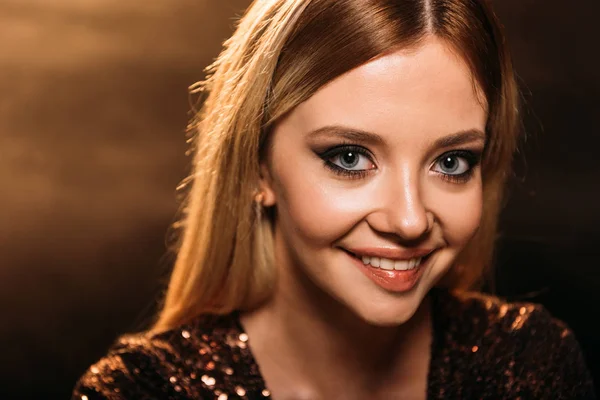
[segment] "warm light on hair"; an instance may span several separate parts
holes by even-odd
[[[177,248],[177,257],[160,315],[153,329],[162,330],[174,327],[202,313],[225,313],[257,307],[271,295],[275,281],[271,228],[274,216],[254,202],[258,186],[260,158],[273,124],[281,117],[307,99],[325,84],[354,68],[394,50],[417,47],[426,36],[433,35],[442,39],[462,58],[472,71],[475,85],[481,88],[488,106],[487,143],[482,165],[483,193],[483,213],[479,230],[447,275],[444,284],[457,288],[470,288],[478,283],[492,262],[498,215],[502,203],[505,181],[510,172],[512,157],[516,147],[518,96],[511,62],[498,21],[486,0],[255,0],[214,64],[210,66],[208,79],[191,88],[195,91],[204,91],[208,96],[194,122],[194,167],[181,225],[183,230]]]

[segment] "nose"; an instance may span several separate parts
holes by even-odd
[[[409,170],[405,168],[400,179],[396,178],[385,182],[381,182],[381,190],[377,190],[378,204],[375,210],[368,215],[367,221],[372,228],[382,233],[393,234],[407,241],[417,240],[428,234],[434,225],[434,215],[427,208],[423,201],[420,191],[418,177],[412,176]]]

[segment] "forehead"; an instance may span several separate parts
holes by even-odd
[[[416,49],[396,51],[380,57],[354,69],[330,82],[293,110],[289,118],[303,130],[314,130],[326,125],[338,124],[373,132],[381,135],[404,136],[399,134],[418,133],[419,137],[441,136],[463,130],[474,129],[484,130],[487,117],[486,105],[467,65],[441,40],[429,39]]]

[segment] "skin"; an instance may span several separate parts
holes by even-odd
[[[472,169],[472,175],[459,181],[449,179],[439,157],[457,149],[481,154],[485,144],[486,106],[466,64],[440,39],[430,37],[416,49],[391,52],[338,77],[297,107],[276,125],[262,170],[263,205],[277,207],[275,226],[275,256],[279,277],[273,298],[260,309],[242,316],[242,323],[249,335],[252,351],[269,388],[277,399],[425,397],[430,354],[431,322],[427,293],[449,269],[456,258],[478,229],[482,208],[482,184],[479,163],[471,166],[462,158],[453,158],[461,170]],[[364,275],[344,250],[357,247],[404,249],[427,248],[436,249],[416,286],[409,291],[398,293],[383,289]],[[368,156],[359,155],[357,164],[349,169],[364,171],[359,175],[340,175],[327,168],[322,157],[324,151],[346,143],[368,150]],[[376,141],[342,137],[349,130],[367,132],[377,136]],[[343,160],[357,160],[342,153],[328,158],[331,163],[344,167],[354,165]],[[463,140],[450,146],[440,145],[440,139],[453,135]],[[323,132],[323,127],[337,126],[338,130]]]

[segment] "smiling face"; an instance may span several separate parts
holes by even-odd
[[[395,51],[356,68],[332,81],[294,109],[274,127],[265,166],[263,185],[266,205],[273,205],[278,209],[275,224],[275,259],[281,277],[278,292],[304,296],[296,301],[324,298],[341,305],[373,325],[393,325],[405,322],[414,314],[428,292],[452,265],[457,256],[474,234],[480,222],[482,206],[482,186],[479,162],[485,144],[486,106],[473,83],[472,76],[466,64],[441,41],[433,38],[425,41],[416,49]]]

